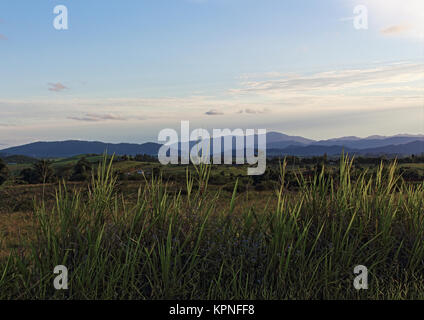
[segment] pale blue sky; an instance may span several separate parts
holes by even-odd
[[[178,127],[181,120],[190,120],[193,126],[210,128],[264,128],[318,139],[349,135],[364,136],[374,134],[423,133],[423,24],[424,3],[420,0],[365,0],[360,2],[348,0],[145,0],[104,1],[94,0],[5,0],[0,2],[0,147],[40,140],[58,140],[73,139],[135,142],[156,141],[158,132],[165,127]],[[369,11],[369,30],[355,30],[351,18],[357,4],[365,4]],[[69,15],[69,30],[59,31],[53,28],[53,7],[63,4],[67,6]]]

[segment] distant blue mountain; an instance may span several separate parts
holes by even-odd
[[[106,152],[110,154],[123,155],[133,155],[140,154],[157,155],[159,149],[161,145],[156,143],[135,144],[123,143],[115,144],[99,142],[78,141],[70,140],[71,141],[51,142],[37,142],[21,146],[9,148],[0,151],[3,155],[21,155],[38,158],[51,158],[70,157],[82,154],[102,154]]]
[[[374,139],[364,138],[366,139],[333,139],[315,142],[311,145],[330,146],[343,146],[355,149],[361,149],[378,148],[391,145],[398,145],[405,144],[416,141],[424,141],[424,137],[416,136],[395,136],[391,137]]]
[[[267,156],[285,156],[289,155],[305,157],[315,156],[319,156],[325,154],[331,156],[335,155],[339,155],[343,152],[351,154],[355,152],[355,150],[341,146],[317,146],[312,145],[308,146],[291,146],[281,149],[267,149]]]
[[[281,149],[267,149],[267,156],[283,156],[287,155],[300,156],[319,156],[325,154],[333,156],[339,155],[343,152],[353,155],[372,156],[379,156],[383,155],[394,156],[404,156],[424,154],[424,141],[415,141],[405,144],[391,145],[375,148],[359,149],[355,149],[343,146],[323,146],[319,145],[297,146],[292,146]]]
[[[414,154],[417,155],[424,154],[424,141],[416,141],[404,144],[392,145],[382,147],[374,148],[363,149],[356,152],[362,155],[410,155]]]
[[[267,135],[267,154],[271,156],[274,155],[287,155],[308,156],[321,155],[326,153],[328,155],[339,155],[343,150],[351,154],[366,155],[402,155],[419,154],[423,153],[424,135],[399,135],[390,137],[376,136],[372,136],[367,138],[349,137],[317,141],[297,136],[291,136],[276,132],[269,132]],[[135,144],[127,143],[121,143],[115,144],[109,143],[69,140],[71,141],[51,142],[37,142],[15,147],[0,150],[0,154],[4,156],[16,155],[20,155],[37,158],[51,158],[70,157],[82,154],[101,154],[107,151],[109,154],[124,155],[134,155],[138,154],[157,155],[159,149],[162,144],[154,143]],[[236,139],[232,137],[232,145],[228,146],[224,146],[224,140],[222,137],[221,148],[221,152],[228,148],[234,149]],[[216,153],[213,149],[213,144],[211,141],[210,146],[210,152]],[[190,148],[194,146],[197,142],[189,141]],[[172,147],[181,149],[181,144],[176,144]]]

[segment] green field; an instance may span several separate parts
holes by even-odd
[[[156,162],[118,161],[113,163],[106,160],[99,166],[99,157],[87,157],[94,169],[92,178],[81,182],[56,182],[45,184],[5,184],[0,191],[0,299],[350,299],[424,299],[424,181],[407,181],[399,175],[400,169],[423,170],[423,164],[413,163],[355,167],[354,161],[341,157],[340,163],[327,166],[293,165],[271,161],[265,176],[256,178],[246,177],[246,166],[161,166]],[[53,268],[63,264],[69,269],[69,290],[55,291]],[[353,285],[355,275],[353,271],[356,265],[365,265],[369,271],[369,290],[356,290]],[[77,164],[78,158],[56,160],[51,166],[55,168]]]

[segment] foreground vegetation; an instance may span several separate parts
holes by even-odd
[[[0,260],[0,299],[401,299],[424,298],[424,184],[408,184],[397,174],[396,163],[387,166],[381,165],[371,173],[365,169],[353,178],[352,159],[341,157],[337,174],[328,173],[324,165],[309,178],[304,175],[293,175],[297,182],[295,191],[288,189],[286,162],[280,165],[279,178],[272,195],[267,202],[251,202],[252,192],[239,193],[239,180],[234,183],[231,195],[222,188],[210,188],[211,166],[202,166],[186,171],[185,185],[178,189],[172,188],[171,183],[156,175],[148,176],[133,201],[129,201],[117,188],[117,178],[112,169],[112,163],[103,162],[89,184],[80,188],[71,188],[66,184],[58,187],[53,205],[46,202],[43,192],[41,201],[34,201],[34,212],[28,219],[32,220],[34,234],[21,240],[26,245],[11,249],[9,254]],[[58,291],[53,288],[53,270],[56,265],[66,265],[69,270],[69,290]],[[353,287],[355,265],[365,265],[369,271],[369,289],[358,291]]]

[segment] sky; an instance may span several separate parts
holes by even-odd
[[[346,136],[393,135],[403,133],[424,134],[424,1],[418,0],[128,0],[121,1],[111,0],[1,0],[0,5],[0,149],[32,142],[78,139],[111,142],[157,142],[158,133],[165,128],[178,129],[182,120],[189,120],[191,128],[220,129],[264,129],[315,139],[325,139]],[[53,9],[59,5],[66,6],[68,13],[68,30],[55,30],[53,22],[56,16]],[[368,28],[356,28],[359,4],[367,9]]]

